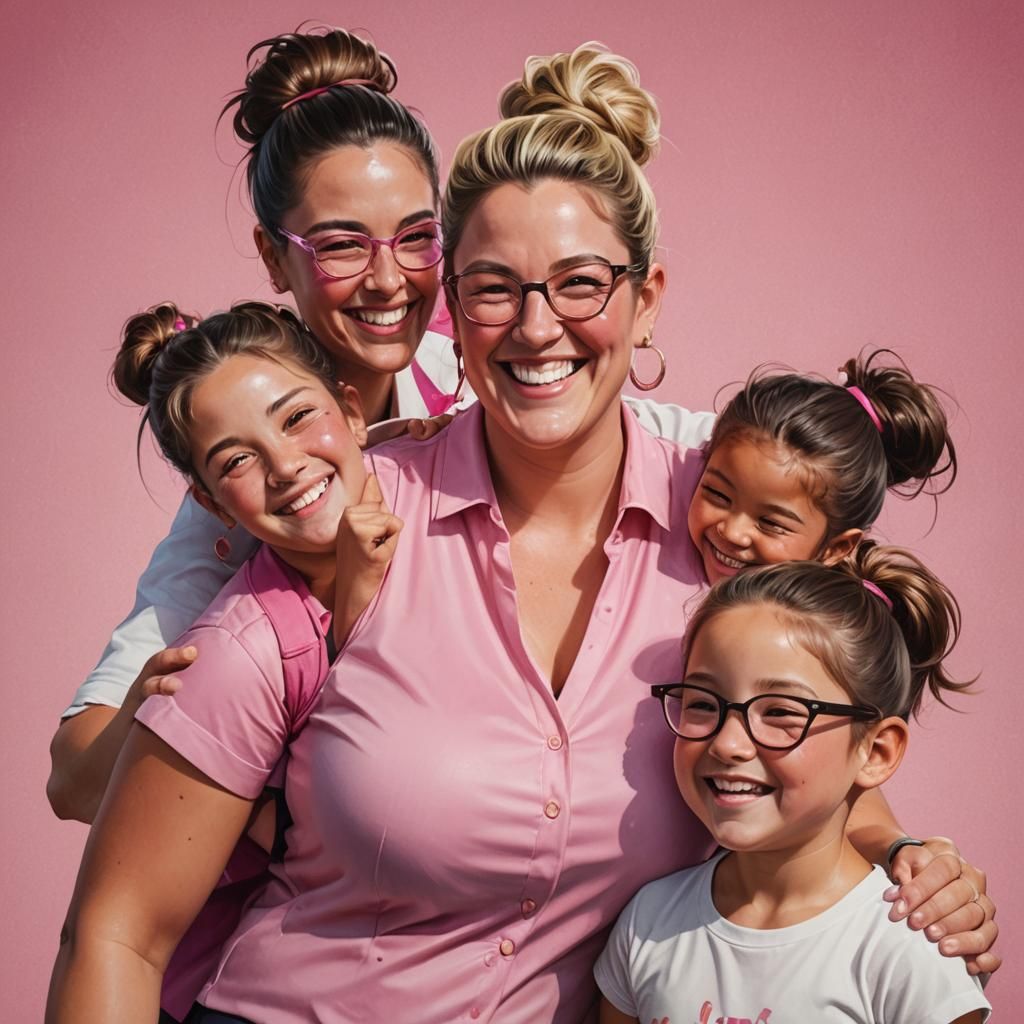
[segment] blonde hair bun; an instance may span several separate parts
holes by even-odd
[[[499,102],[501,114],[506,118],[544,114],[564,113],[592,122],[601,130],[617,138],[637,164],[642,166],[656,154],[660,136],[660,117],[654,97],[641,87],[637,68],[629,60],[611,53],[600,43],[586,42],[569,53],[528,57],[522,78],[509,84],[502,93]]]

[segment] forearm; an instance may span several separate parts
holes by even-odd
[[[872,863],[886,866],[888,849],[893,842],[906,834],[895,818],[881,790],[877,788],[862,792],[853,805],[847,824],[846,831],[851,843],[865,859]]]
[[[119,753],[131,728],[137,703],[128,700],[120,709],[96,705],[61,723],[51,742],[51,772],[46,786],[47,797],[54,812],[61,819],[70,819],[92,823],[108,784]]]
[[[77,940],[70,935],[63,944],[56,963],[47,1003],[45,1024],[78,1024],[83,1021],[129,1021],[144,1024],[157,1021],[163,972],[137,951],[112,938]]]

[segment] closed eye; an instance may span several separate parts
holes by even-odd
[[[729,504],[730,500],[728,496],[722,492],[704,483],[701,488],[705,499],[717,505],[725,506]]]

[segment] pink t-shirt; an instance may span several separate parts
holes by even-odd
[[[375,450],[371,459],[386,499],[406,525],[388,576],[327,677],[320,704],[291,748],[286,793],[293,819],[285,862],[271,867],[276,878],[246,913],[200,1001],[264,1024],[481,1021],[579,1024],[597,1000],[591,968],[618,913],[643,882],[701,860],[710,850],[708,837],[677,795],[671,764],[672,738],[648,686],[680,678],[684,603],[701,588],[702,568],[688,538],[685,513],[700,471],[700,453],[647,435],[631,414],[623,416],[627,452],[617,520],[604,548],[610,563],[577,660],[557,701],[524,646],[518,624],[509,543],[488,471],[481,409],[477,405],[428,443],[402,441]],[[244,680],[182,688],[174,712],[142,719],[214,780],[243,795],[255,794],[283,746],[280,682],[266,666],[251,666]]]

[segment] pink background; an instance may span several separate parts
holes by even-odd
[[[149,455],[143,459],[148,496],[134,464],[137,411],[112,398],[105,379],[123,319],[167,296],[202,312],[270,292],[254,254],[229,131],[213,127],[220,103],[242,83],[244,51],[254,42],[313,17],[365,30],[398,61],[400,98],[420,108],[447,155],[464,133],[493,121],[497,90],[520,70],[523,58],[596,38],[634,59],[663,107],[665,146],[650,173],[662,207],[664,258],[672,283],[657,336],[671,366],[660,397],[707,408],[719,387],[769,359],[828,373],[864,345],[892,345],[920,377],[943,385],[961,408],[954,425],[963,474],[938,507],[891,504],[878,531],[922,551],[960,596],[966,629],[954,665],[963,674],[982,672],[981,695],[962,702],[962,716],[940,708],[926,713],[889,796],[910,833],[948,833],[988,872],[1001,915],[1003,955],[1022,942],[1024,888],[1010,874],[1022,838],[1020,626],[1012,615],[1014,573],[1020,569],[1020,347],[1024,325],[1022,158],[1024,15],[1015,0],[858,0],[591,2],[573,5],[527,0],[508,6],[476,3],[348,5],[268,0],[239,5],[182,0],[94,6],[37,2],[5,17],[1,275],[6,287],[3,334],[3,644],[9,681],[2,743],[7,766],[1,985],[5,1020],[37,1020],[86,829],[54,820],[44,799],[48,742],[59,714],[131,602],[134,580],[167,525],[178,491],[170,472]],[[1022,974],[1012,961],[992,983],[989,995],[1005,1012],[1024,1005]]]

